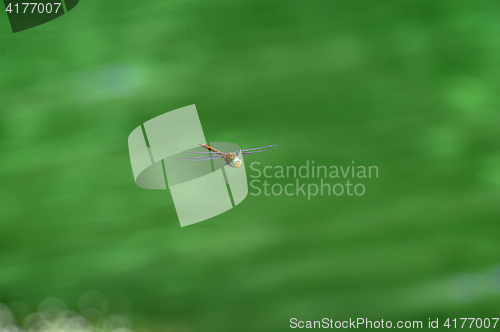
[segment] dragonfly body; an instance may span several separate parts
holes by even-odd
[[[212,152],[216,153],[222,159],[226,162],[227,165],[235,168],[239,168],[241,165],[241,161],[237,156],[235,153],[225,153],[218,150],[205,144],[200,144],[200,147],[201,146]]]
[[[263,147],[257,148],[246,149],[234,152],[223,152],[219,150],[205,144],[201,144],[199,145],[208,150],[210,152],[194,151],[184,151],[187,153],[195,153],[208,154],[208,156],[204,156],[191,158],[179,158],[179,160],[199,161],[212,160],[223,159],[227,165],[234,168],[238,168],[241,166],[242,162],[238,156],[241,152],[241,155],[247,155],[266,151],[268,150],[261,150],[265,148],[277,146],[278,145],[271,145]]]

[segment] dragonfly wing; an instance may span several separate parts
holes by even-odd
[[[243,156],[255,153],[264,152],[268,150],[259,150],[259,151],[243,152],[242,154]]]
[[[204,156],[200,157],[184,158],[180,158],[177,160],[181,160],[198,161],[202,161],[215,160],[219,160],[221,159],[220,156],[216,155],[212,156]]]
[[[243,152],[248,151],[259,150],[265,148],[277,146],[277,144],[275,145],[270,145],[262,147],[256,148],[245,149],[241,150]]]
[[[182,153],[193,153],[208,154],[212,154],[212,155],[216,154],[216,155],[220,154],[220,152],[216,152],[200,151],[185,151]]]
[[[208,157],[201,157],[197,158],[178,158],[178,160],[182,160],[195,161],[199,161],[212,160]]]

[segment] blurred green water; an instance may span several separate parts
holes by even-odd
[[[127,293],[132,303],[131,323],[153,330],[224,331],[276,331],[289,329],[289,319],[354,318],[421,320],[437,317],[497,317],[500,303],[500,190],[499,105],[500,36],[499,3],[491,1],[355,1],[254,1],[245,3],[188,0],[114,3],[82,1],[70,14],[36,28],[12,35],[6,15],[0,14],[0,302],[24,301],[33,311],[43,299],[56,296],[75,308],[81,295],[90,290]],[[160,114],[195,103],[208,141],[232,141],[245,148],[280,143],[274,151],[251,157],[265,165],[304,165],[307,159],[319,165],[378,165],[380,177],[364,181],[367,193],[361,197],[324,197],[250,196],[237,208],[203,223],[180,229],[169,192],[143,190],[135,186],[128,157],[127,136],[136,126]]]

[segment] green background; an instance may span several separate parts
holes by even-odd
[[[0,301],[17,308],[21,302],[34,311],[45,298],[58,297],[75,311],[81,295],[91,290],[126,293],[132,305],[129,317],[135,330],[164,331],[288,331],[290,318],[312,320],[327,317],[337,320],[364,317],[374,320],[423,320],[452,317],[499,317],[500,303],[500,4],[496,1],[410,1],[264,0],[242,1],[161,0],[155,1],[82,1],[70,13],[41,26],[12,35],[6,13],[0,15]],[[245,158],[266,165],[300,166],[313,159],[316,165],[378,165],[380,178],[365,180],[366,194],[361,197],[248,196],[238,207],[203,223],[180,228],[169,191],[144,190],[135,185],[128,156],[127,137],[134,128],[155,116],[195,103],[208,141],[234,142],[244,148],[280,144],[271,151]],[[23,312],[16,314],[21,325]]]

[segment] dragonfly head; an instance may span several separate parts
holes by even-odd
[[[236,157],[231,160],[231,166],[234,168],[238,168],[240,167],[242,163],[240,159],[237,157]]]

